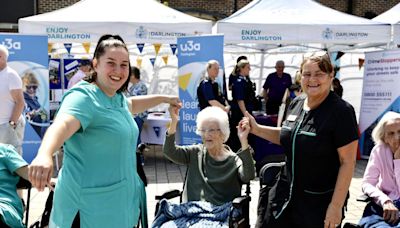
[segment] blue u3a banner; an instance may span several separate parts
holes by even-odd
[[[49,124],[49,85],[48,62],[48,41],[47,36],[13,34],[9,33],[0,34],[0,43],[7,47],[9,52],[8,65],[18,73],[22,80],[25,103],[25,108],[23,112],[23,116],[26,121],[23,144],[23,158],[30,163],[36,155],[45,131]]]
[[[197,87],[201,81],[206,75],[206,66],[208,61],[213,60],[218,60],[220,67],[220,71],[217,80],[221,88],[221,91],[225,91],[222,88],[224,63],[223,58],[223,36],[219,35],[213,35],[211,36],[198,36],[178,38],[178,68],[179,96],[183,103],[183,107],[180,112],[179,132],[180,136],[180,144],[185,145],[195,144],[201,142],[200,136],[196,135],[196,118],[199,110],[197,96]]]

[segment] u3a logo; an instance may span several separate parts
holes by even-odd
[[[193,40],[189,40],[184,44],[180,44],[180,50],[184,52],[189,51],[200,51],[201,47],[200,43],[194,43]]]
[[[20,50],[21,48],[21,42],[12,42],[14,41],[10,38],[5,38],[3,42],[0,43],[5,46],[7,49],[11,49]]]

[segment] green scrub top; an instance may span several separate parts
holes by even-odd
[[[14,172],[20,168],[28,165],[26,161],[18,154],[13,146],[5,144],[0,143],[0,213],[3,221],[10,227],[16,228],[25,227],[22,222],[23,216],[23,208],[22,203],[18,195],[16,186],[19,180],[19,176]]]
[[[60,172],[54,195],[54,202],[50,220],[50,227],[71,227],[74,218],[79,210],[81,227],[133,227],[137,224],[140,211],[139,205],[144,187],[137,174],[135,153],[138,134],[138,128],[128,109],[126,98],[120,93],[110,97],[103,93],[96,85],[83,81],[68,91],[64,96],[58,114],[67,113],[79,120],[81,128],[64,143],[64,155],[63,166]]]

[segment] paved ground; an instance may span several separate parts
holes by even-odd
[[[163,158],[161,151],[161,146],[150,146],[149,149],[145,154],[145,171],[149,181],[149,184],[147,188],[147,201],[149,218],[149,222],[153,221],[156,201],[153,197],[171,189],[181,189],[183,185],[182,183],[185,173],[185,167],[183,166],[176,165]],[[352,181],[350,189],[351,196],[348,205],[348,211],[344,222],[350,222],[357,223],[361,217],[365,203],[355,201],[357,196],[361,195],[361,181],[367,161],[362,160],[357,162],[357,166]],[[31,208],[29,216],[29,224],[31,224],[40,218],[41,214],[43,211],[48,192],[49,191],[42,192],[40,193],[33,189],[31,199]],[[251,182],[251,199],[250,221],[253,227],[256,220],[259,185],[258,179]]]

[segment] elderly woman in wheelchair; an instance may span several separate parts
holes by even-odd
[[[359,225],[365,227],[400,227],[399,222],[400,196],[400,114],[390,111],[385,114],[378,123],[372,132],[372,138],[376,145],[372,150],[363,178],[362,189],[364,193],[369,196],[372,200],[366,207]]]
[[[163,150],[164,155],[173,162],[178,164],[187,165],[187,174],[184,186],[184,191],[182,197],[182,202],[205,202],[210,203],[211,207],[216,206],[209,214],[214,213],[218,211],[222,212],[221,207],[226,207],[227,204],[231,204],[233,200],[241,195],[241,190],[242,184],[250,182],[255,176],[255,166],[251,154],[252,150],[249,146],[247,138],[250,128],[248,120],[243,120],[238,127],[238,135],[241,145],[241,149],[235,153],[229,147],[224,144],[228,138],[230,133],[228,116],[226,112],[217,107],[207,107],[198,113],[196,122],[197,126],[196,133],[201,136],[202,144],[186,146],[179,146],[175,144],[175,134],[177,126],[179,109],[176,107],[170,107],[169,111],[171,115],[171,123],[168,130]],[[156,223],[159,216],[156,216]]]

